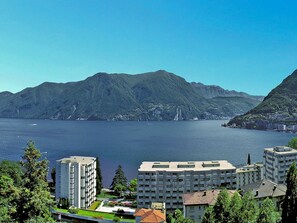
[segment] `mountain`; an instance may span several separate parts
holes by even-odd
[[[247,112],[246,114],[238,116],[232,119],[227,125],[233,126],[256,129],[276,129],[279,124],[293,125],[297,124],[297,69],[292,74],[282,81],[282,83],[272,90],[264,99],[260,104],[253,109]]]
[[[251,96],[229,95],[217,93],[214,97],[210,98],[201,93],[199,86],[186,82],[183,78],[163,70],[135,75],[98,73],[82,81],[65,83],[52,83],[46,82],[36,87],[31,88],[27,88],[17,93],[4,92],[0,93],[0,117],[5,118],[25,118],[75,120],[179,120],[202,119],[218,119],[232,117],[238,114],[242,114],[252,108],[259,104],[259,100]]]
[[[243,92],[239,92],[232,90],[226,90],[220,87],[221,86],[211,85],[205,85],[201,83],[199,83],[191,82],[192,86],[194,86],[198,94],[204,97],[205,98],[209,98],[207,99],[218,97],[239,97],[252,99],[260,101],[260,102],[263,101],[264,97],[262,96],[253,96]]]

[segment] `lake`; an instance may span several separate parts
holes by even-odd
[[[31,139],[35,142],[36,147],[40,149],[43,154],[50,162],[50,167],[55,166],[55,160],[74,155],[91,156],[100,157],[104,185],[109,186],[114,175],[115,170],[120,163],[125,171],[128,180],[136,177],[138,168],[142,161],[193,161],[214,160],[225,159],[235,165],[241,164],[246,162],[248,153],[251,154],[252,162],[262,161],[263,152],[263,148],[284,145],[296,134],[282,133],[276,132],[226,128],[221,127],[221,124],[227,121],[186,121],[176,122],[172,121],[152,122],[135,122],[131,121],[123,122],[88,121],[31,120],[26,119],[0,119],[0,159],[20,160],[27,142]]]

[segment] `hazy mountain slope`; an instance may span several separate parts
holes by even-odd
[[[240,127],[255,128],[263,129],[267,128],[269,124],[275,123],[296,124],[297,122],[297,69],[291,75],[284,79],[282,83],[275,88],[264,98],[263,102],[253,109],[247,112],[246,114],[236,117],[230,121],[229,125],[235,124]]]
[[[202,119],[216,119],[230,117],[245,112],[255,106],[259,101],[252,98],[244,97],[218,97],[209,99],[204,97],[197,92],[197,88],[180,77],[162,70],[159,71],[136,75],[99,73],[82,81],[63,84],[45,83],[33,88],[27,88],[22,91],[15,94],[4,92],[0,93],[0,117],[17,118],[68,119],[109,120],[172,120],[177,117],[180,120],[187,120],[195,118]]]

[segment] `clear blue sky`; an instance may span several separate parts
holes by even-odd
[[[127,73],[133,74],[164,69],[183,77],[188,81],[201,82],[205,84],[216,84],[228,89],[233,89],[247,92],[251,94],[266,94],[297,68],[297,1],[221,0],[185,0],[120,0],[116,1],[112,0],[101,1],[97,0],[78,1],[74,0],[2,0],[0,4],[0,92],[5,90],[16,92],[26,87],[38,85],[45,81],[58,82],[64,82],[81,80],[98,72]]]

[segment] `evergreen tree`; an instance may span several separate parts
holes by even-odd
[[[50,196],[49,190],[46,178],[48,171],[48,160],[40,160],[42,155],[38,149],[37,149],[32,141],[29,141],[25,149],[25,153],[22,159],[21,164],[23,168],[24,172],[24,188],[21,189],[21,197],[18,203],[18,220],[21,220],[21,222],[29,221],[36,222],[52,222],[50,207],[54,205],[54,203]]]
[[[122,169],[121,165],[119,165],[115,173],[115,175],[112,182],[111,187],[115,192],[119,193],[119,194],[127,189],[127,178],[126,178],[123,170]]]
[[[51,177],[53,181],[54,186],[56,183],[56,169],[54,166],[51,171]]]
[[[248,154],[247,163],[249,165],[251,165],[251,160],[250,153]]]
[[[237,190],[233,195],[230,202],[230,208],[229,206],[230,212],[230,216],[229,223],[237,223],[241,221],[241,214],[242,202],[241,197],[238,193]]]
[[[96,190],[97,194],[100,194],[103,187],[102,180],[102,176],[101,172],[100,161],[98,157],[96,157]]]
[[[215,222],[216,223],[228,223],[230,212],[229,208],[230,204],[230,197],[227,190],[225,189],[219,193],[219,194],[216,202],[213,208],[213,214]]]
[[[297,222],[297,172],[296,163],[294,162],[290,167],[287,174],[286,185],[287,183],[287,189],[285,197],[282,208],[282,222],[285,223]]]
[[[215,223],[213,213],[213,207],[211,206],[209,206],[206,210],[202,220],[202,223]]]
[[[241,219],[240,223],[248,223],[255,222],[257,215],[258,211],[258,207],[254,200],[254,198],[252,193],[251,191],[246,193],[245,193],[243,197],[242,198],[241,215]]]
[[[261,208],[260,208],[256,223],[276,223],[280,220],[280,216],[278,212],[277,213],[276,208],[272,200],[268,198],[266,198],[263,202]]]
[[[136,192],[137,188],[137,179],[135,178],[131,180],[130,180],[129,184],[128,189],[130,192]]]

